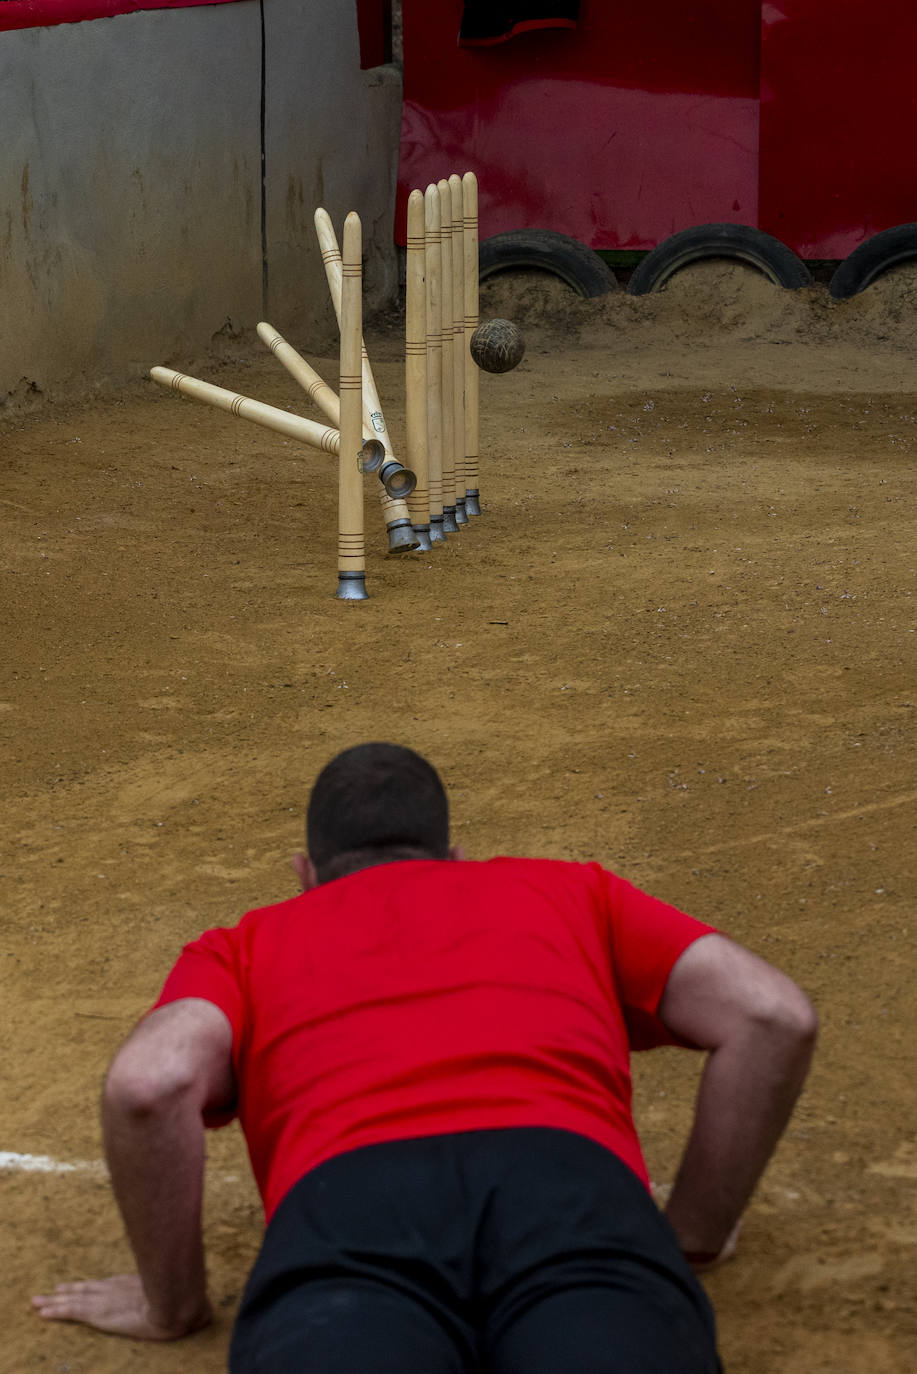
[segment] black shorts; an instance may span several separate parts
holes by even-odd
[[[705,1293],[681,1255],[672,1230],[634,1174],[609,1151],[582,1136],[556,1129],[529,1128],[461,1133],[388,1143],[354,1150],[318,1166],[291,1189],[272,1218],[242,1300],[230,1348],[230,1374],[640,1374],[717,1374],[714,1316]]]

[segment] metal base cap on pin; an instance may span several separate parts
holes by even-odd
[[[406,519],[400,519],[392,522],[386,526],[389,538],[389,546],[388,553],[400,554],[420,548],[420,542],[410,521]]]
[[[456,499],[455,514],[455,518],[458,525],[468,524],[468,517],[466,511],[466,507],[465,498]]]
[[[479,493],[478,489],[466,489],[465,504],[466,514],[470,516],[477,516],[481,514],[481,509],[479,499]]]
[[[459,527],[456,518],[456,510],[455,506],[443,506],[443,529],[446,534],[451,533],[458,532]]]
[[[431,550],[431,535],[430,526],[414,525],[414,532],[418,542],[418,549],[423,552]]]
[[[443,527],[443,520],[441,516],[431,516],[429,531],[429,535],[431,546],[446,543],[446,536]]]
[[[364,439],[360,457],[362,461],[362,470],[367,473],[373,473],[379,471],[385,460],[385,449],[381,441],[374,439]]]
[[[416,487],[416,474],[393,459],[381,465],[379,472],[379,477],[389,496],[395,499],[404,499],[413,493]]]
[[[351,600],[355,601],[369,599],[365,586],[365,572],[348,572],[340,571],[338,575],[338,584],[336,594],[337,599]]]

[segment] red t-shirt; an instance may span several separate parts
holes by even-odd
[[[233,1061],[238,1091],[235,1111],[207,1119],[211,1126],[239,1117],[268,1219],[291,1186],[317,1164],[343,1151],[383,1141],[479,1129],[545,1125],[578,1132],[608,1147],[645,1182],[649,1181],[631,1114],[630,1051],[675,1041],[655,1014],[672,966],[689,944],[712,929],[593,864],[502,858],[486,862],[416,861],[380,865],[333,881],[286,902],[249,912],[235,928],[211,930],[183,949],[156,1006],[187,997],[205,998],[223,1010],[233,1027]]]

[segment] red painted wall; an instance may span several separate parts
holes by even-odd
[[[391,62],[392,58],[392,13],[391,0],[356,0],[357,16],[360,50],[360,67],[365,69]]]
[[[396,240],[404,242],[404,204],[409,190],[456,170],[473,169],[481,182],[481,235],[522,227],[554,228],[601,249],[649,249],[678,229],[711,221],[757,224],[807,258],[842,258],[873,232],[917,219],[916,133],[917,85],[911,71],[917,38],[917,9],[912,0],[843,0],[688,0],[646,0],[630,6],[605,0],[582,0],[578,28],[527,33],[488,49],[457,46],[462,0],[403,0],[405,91]]]
[[[647,249],[675,230],[706,220],[754,223],[757,215],[757,154],[760,23],[760,0],[698,0],[688,5],[656,0],[626,8],[599,0],[583,0],[578,29],[531,32],[489,48],[458,48],[461,0],[404,0],[404,98],[398,227],[403,242],[403,205],[409,190],[454,171],[475,170],[481,183],[481,233],[485,235],[524,226],[564,231],[597,248]]]
[[[147,9],[225,3],[230,0],[3,0],[0,4],[0,31],[24,28],[48,27],[64,23],[79,22]]]
[[[807,258],[841,258],[875,232],[917,219],[917,84],[914,75],[914,52],[917,45],[917,9],[912,0],[882,0],[881,4],[852,0],[783,0],[762,6],[761,146],[760,157],[760,225]]]

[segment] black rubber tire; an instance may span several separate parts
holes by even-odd
[[[841,300],[851,298],[866,288],[879,276],[888,269],[905,261],[917,258],[917,223],[912,222],[899,225],[877,233],[854,249],[836,268],[829,285],[829,292],[833,298]]]
[[[802,260],[778,239],[754,227],[727,223],[715,223],[692,227],[674,234],[650,251],[633,272],[627,288],[629,294],[637,296],[659,290],[673,274],[688,264],[702,259],[723,258],[744,261],[756,267],[773,283],[788,289],[797,289],[812,284],[812,277]]]
[[[482,240],[479,246],[479,275],[481,280],[502,271],[523,268],[536,268],[558,276],[584,297],[596,297],[617,289],[618,285],[615,276],[598,254],[578,240],[555,231],[536,229],[524,229],[501,233]]]

